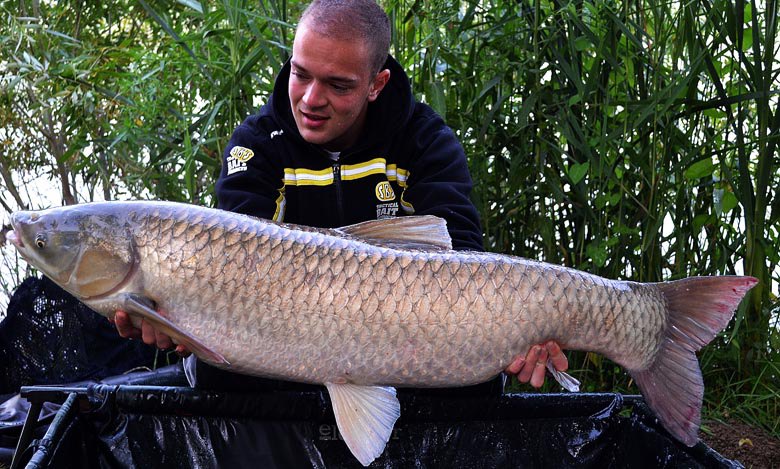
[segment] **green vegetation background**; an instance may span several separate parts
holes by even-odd
[[[780,434],[780,333],[778,329],[778,284],[780,197],[779,125],[778,1],[648,0],[629,2],[597,0],[387,1],[381,2],[394,22],[393,52],[411,76],[415,93],[438,110],[458,133],[468,154],[488,249],[575,267],[608,277],[648,282],[698,275],[745,273],[760,279],[727,331],[700,355],[707,387],[705,415],[716,418],[734,415]],[[157,198],[211,205],[222,151],[234,127],[262,104],[290,47],[302,2],[164,0],[62,1],[0,1],[0,204],[6,212],[43,203],[25,187],[33,178],[48,178],[64,204],[99,199]],[[572,368],[588,390],[636,391],[628,376],[611,363],[592,354],[571,353]],[[10,292],[26,273],[2,279],[2,287]]]

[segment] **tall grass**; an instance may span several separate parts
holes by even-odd
[[[778,230],[780,211],[778,158],[780,70],[776,49],[778,15],[776,2],[670,2],[538,1],[530,2],[415,2],[387,1],[395,24],[394,49],[404,65],[411,70],[415,90],[434,106],[458,132],[468,154],[488,249],[564,264],[613,278],[655,281],[698,275],[745,273],[761,280],[740,310],[725,339],[708,348],[702,356],[708,388],[708,403],[720,406],[751,396],[737,405],[742,415],[766,422],[776,433],[779,353],[780,333],[769,312],[777,300]],[[591,354],[573,354],[570,362],[594,388],[629,389],[630,379],[609,362]]]

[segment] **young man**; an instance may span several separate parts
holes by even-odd
[[[454,249],[482,251],[482,236],[477,212],[469,197],[472,184],[463,150],[454,133],[430,107],[414,100],[407,75],[389,54],[390,26],[385,12],[372,0],[315,0],[304,12],[297,27],[291,60],[283,66],[268,103],[236,129],[226,149],[221,174],[216,186],[219,208],[278,221],[321,227],[337,227],[373,219],[410,215],[436,215],[446,220]],[[567,360],[556,343],[534,346],[525,356],[518,356],[506,371],[538,388],[543,383],[548,355],[560,372],[567,368]],[[136,337],[164,349],[173,346],[169,338],[144,324],[140,330],[134,329],[125,313],[116,314],[116,327],[122,337]],[[225,383],[231,375],[198,362],[193,373],[193,357],[186,367],[192,384]]]

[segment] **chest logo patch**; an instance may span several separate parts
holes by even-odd
[[[375,186],[375,192],[377,199],[384,202],[391,201],[395,199],[395,194],[389,182],[387,181],[382,181]]]
[[[253,150],[240,146],[236,146],[231,149],[228,157],[226,160],[228,166],[227,171],[227,175],[245,171],[247,170],[247,161],[251,159],[254,155]]]

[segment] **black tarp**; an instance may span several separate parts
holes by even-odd
[[[224,467],[361,467],[338,435],[330,403],[324,391],[221,392],[197,390],[186,387],[180,364],[149,373],[134,373],[59,387],[32,386],[23,388],[22,396],[35,403],[69,401],[43,436],[52,412],[43,422],[30,445],[25,445],[24,462],[31,458],[35,467],[117,468]],[[512,394],[500,396],[438,396],[400,392],[401,417],[383,454],[371,466],[377,467],[741,467],[738,463],[726,460],[702,443],[690,449],[671,439],[650,414],[640,398],[615,394]],[[0,437],[19,434],[24,407],[17,398],[14,414],[0,412]],[[37,320],[51,328],[71,323],[64,320]],[[79,333],[76,328],[58,333],[62,336]],[[80,376],[74,379],[101,378],[98,371],[90,377]],[[104,318],[95,319],[114,333]],[[51,304],[45,299],[31,304]],[[92,369],[88,362],[78,369]],[[105,356],[95,358],[105,365]]]
[[[31,399],[62,400],[68,394],[78,395],[81,411],[64,424],[56,442],[46,443],[47,467],[140,467],[144,469],[178,467],[280,468],[301,467],[361,467],[340,439],[327,396],[320,392],[233,393],[201,391],[185,387],[103,384],[93,384],[56,389],[40,387],[25,388],[23,394]],[[371,467],[550,467],[605,468],[642,467],[675,468],[740,467],[738,463],[725,460],[702,443],[690,449],[671,439],[650,415],[639,397],[614,394],[510,394],[495,397],[441,398],[401,394],[402,415],[385,450]]]

